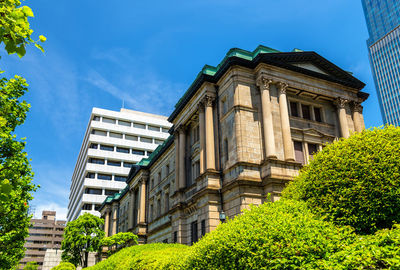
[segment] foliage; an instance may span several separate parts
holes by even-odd
[[[353,244],[348,246],[341,251],[334,254],[329,262],[328,267],[331,269],[345,270],[346,269],[400,269],[400,226],[395,224],[393,230],[384,229],[377,232],[373,235],[359,236],[357,240]]]
[[[16,265],[20,259],[24,256],[24,240],[28,235],[28,230],[30,217],[28,215],[28,202],[33,198],[30,193],[36,189],[36,186],[32,184],[33,175],[26,152],[24,152],[25,142],[17,140],[15,135],[13,135],[16,127],[24,122],[29,106],[25,101],[19,101],[27,90],[27,86],[26,80],[16,75],[13,79],[8,80],[4,78],[0,79],[0,269],[9,269]]]
[[[54,267],[50,270],[76,270],[75,264],[74,266],[72,263],[66,262],[62,262],[57,266]]]
[[[268,202],[258,207],[254,207],[224,224],[218,226],[216,230],[206,235],[197,243],[193,246],[193,250],[188,259],[188,269],[323,269],[330,256],[348,244],[353,242],[355,235],[349,227],[340,228],[317,217],[309,211],[305,203],[287,200],[282,200],[274,203]]]
[[[0,2],[0,44],[3,42],[5,45],[5,50],[10,54],[17,53],[19,57],[25,56],[26,50],[26,45],[32,43],[38,48],[43,51],[42,46],[38,43],[41,42],[47,41],[45,37],[41,35],[39,36],[39,40],[34,41],[31,36],[33,31],[30,27],[28,20],[29,17],[33,17],[34,15],[31,9],[27,6],[21,6],[21,0],[4,0]]]
[[[151,269],[184,269],[184,259],[190,250],[190,247],[179,244],[167,244],[158,243],[154,244],[137,245],[125,248],[112,255],[107,259],[93,266],[85,269],[90,270],[122,270],[129,269],[133,270],[138,269],[142,270]]]
[[[87,260],[88,252],[93,251],[97,252],[101,248],[100,243],[104,236],[104,232],[101,227],[104,223],[104,221],[98,217],[88,213],[85,213],[75,220],[68,223],[65,229],[63,237],[62,246],[63,251],[62,255],[62,259],[75,265],[83,265],[81,266],[87,265]]]
[[[100,246],[106,246],[109,248],[109,252],[110,254],[114,253],[119,250],[128,246],[129,245],[134,245],[138,243],[137,241],[138,237],[138,236],[130,232],[121,232],[111,236],[103,238],[100,243]]]
[[[400,223],[400,127],[388,126],[382,129],[375,129],[354,134],[349,138],[327,145],[321,152],[314,156],[314,160],[309,165],[304,167],[297,179],[289,185],[283,193],[284,197],[306,201],[310,209],[322,214],[339,225],[350,225],[359,233],[366,234],[371,233],[383,228],[390,228],[394,222]]]
[[[36,270],[38,269],[38,265],[36,261],[31,261],[27,263],[23,269],[24,270]]]

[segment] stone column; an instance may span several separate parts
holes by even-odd
[[[259,87],[261,95],[262,107],[263,130],[265,150],[265,158],[277,158],[275,147],[275,143],[273,126],[272,111],[270,97],[270,85],[272,82],[272,80],[262,77],[256,82]]]
[[[133,189],[130,189],[129,192],[130,199],[130,203],[128,211],[128,228],[129,230],[133,229],[134,225],[134,210],[134,202],[135,198],[134,197],[134,193]]]
[[[200,164],[200,175],[204,173],[205,169],[205,140],[206,136],[205,131],[205,115],[204,110],[205,112],[204,103],[202,102],[200,102],[198,107],[199,113],[199,125],[200,153],[199,152],[200,158],[199,160]]]
[[[108,208],[105,212],[105,224],[104,226],[105,230],[104,228],[105,232],[105,237],[108,237],[109,235],[109,226],[110,212]]]
[[[175,130],[174,136],[175,150],[175,191],[177,192],[179,189],[179,133]]]
[[[348,100],[338,97],[336,101],[336,105],[338,109],[339,122],[340,126],[341,133],[342,137],[347,138],[350,136],[348,124],[347,120],[347,116],[345,106],[348,101]]]
[[[118,206],[113,206],[112,209],[112,234],[110,235],[115,235],[117,232],[117,218]]]
[[[143,223],[142,224],[146,222],[146,186],[146,182],[143,178],[140,183],[139,190],[140,202],[139,219],[139,223]]]
[[[186,142],[186,134],[184,128],[185,127],[180,127],[179,130],[179,186],[178,184],[179,190],[184,188],[186,183],[185,166],[185,162]]]
[[[205,123],[206,145],[206,170],[215,170],[215,156],[214,135],[213,111],[213,106],[214,98],[210,96],[205,96]]]
[[[361,118],[362,110],[363,112],[363,107],[360,102],[354,102],[352,103],[352,107],[353,119],[356,133],[357,132],[362,132],[362,131],[364,128],[363,122]]]
[[[284,150],[284,159],[287,161],[294,161],[295,159],[293,142],[292,141],[291,135],[289,118],[288,107],[287,103],[286,90],[288,86],[286,83],[279,82],[278,84],[279,90],[279,99],[280,113],[282,133],[283,142]]]

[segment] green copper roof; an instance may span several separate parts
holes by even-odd
[[[205,65],[196,77],[196,78],[192,84],[178,102],[176,103],[175,108],[177,108],[189,90],[192,86],[202,74],[212,76],[214,76],[220,68],[227,60],[230,57],[238,57],[247,60],[252,61],[258,54],[263,53],[279,53],[280,51],[261,45],[259,45],[255,50],[251,52],[249,51],[237,48],[233,48],[228,51],[226,55],[220,63],[216,67],[209,65]]]

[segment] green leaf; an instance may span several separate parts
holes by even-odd
[[[24,6],[23,5],[22,10],[25,14],[26,16],[30,17],[34,17],[33,11],[32,11],[30,7],[26,6]]]
[[[45,36],[41,35],[40,34],[39,39],[41,42],[45,42],[47,39]]]
[[[36,43],[35,42],[35,46],[38,48],[44,53],[44,50],[42,46]]]
[[[21,58],[25,55],[26,51],[25,47],[22,43],[22,45],[16,49],[16,51],[17,55]]]

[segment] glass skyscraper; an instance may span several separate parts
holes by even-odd
[[[367,42],[371,66],[383,118],[384,123],[400,126],[400,0],[362,0],[363,7],[369,34],[369,38]]]

